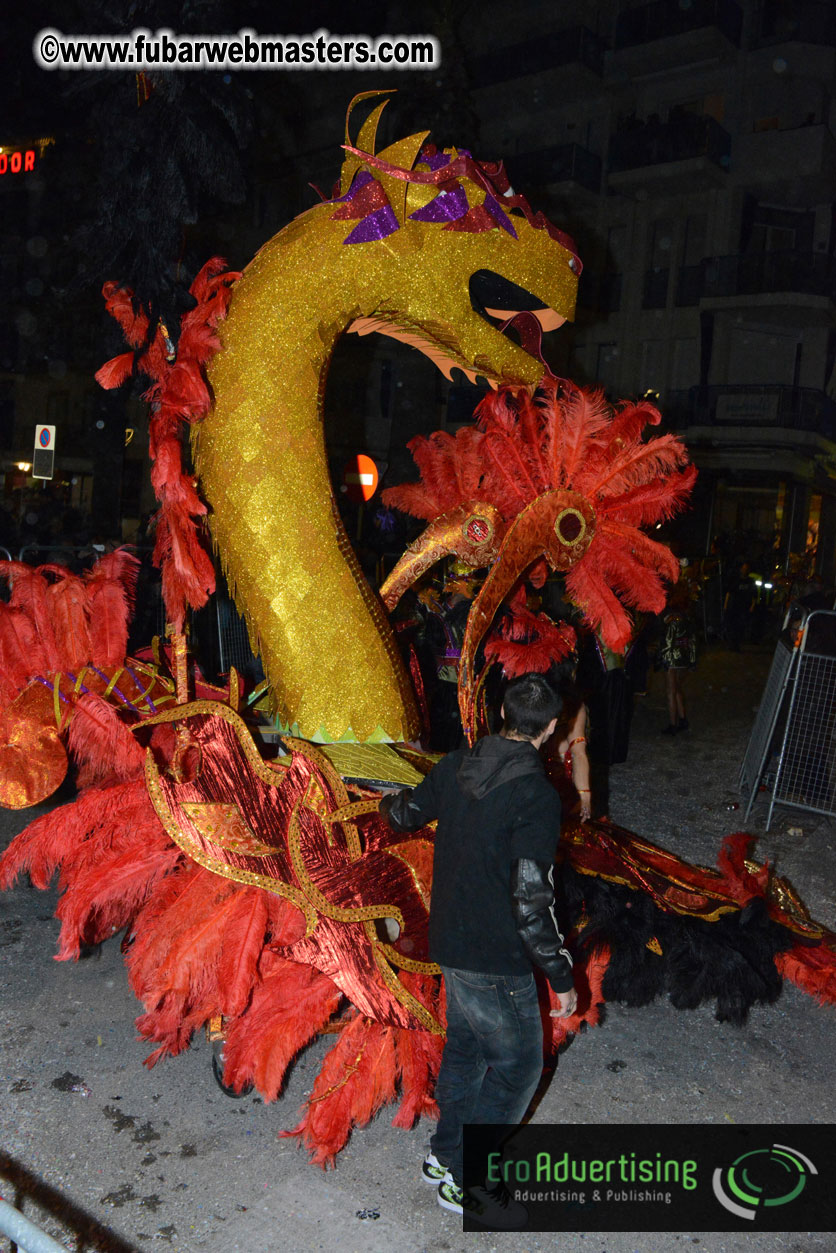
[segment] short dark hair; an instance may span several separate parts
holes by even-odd
[[[504,719],[504,729],[529,739],[535,739],[545,731],[551,721],[559,716],[562,708],[562,700],[545,675],[538,673],[527,673],[510,681],[506,687],[503,699]]]

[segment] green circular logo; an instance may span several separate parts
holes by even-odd
[[[716,1168],[713,1177],[713,1190],[718,1200],[726,1209],[740,1217],[753,1221],[761,1208],[782,1206],[792,1201],[802,1193],[808,1176],[818,1173],[813,1163],[799,1151],[788,1146],[774,1144],[768,1148],[749,1151],[741,1155],[727,1168]]]

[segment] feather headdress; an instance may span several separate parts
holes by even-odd
[[[440,507],[446,517],[457,506],[477,513],[492,505],[502,517],[489,573],[470,611],[460,670],[460,699],[465,725],[469,725],[474,687],[474,659],[500,605],[522,576],[545,563],[565,574],[566,590],[587,623],[613,651],[624,651],[631,637],[630,608],[657,613],[665,604],[664,580],[677,581],[680,567],[667,547],[651,539],[641,529],[673,516],[686,502],[696,476],[683,443],[671,433],[645,440],[645,428],[660,423],[659,410],[644,401],[610,405],[601,390],[582,389],[564,380],[545,379],[533,397],[527,389],[503,388],[485,397],[476,412],[477,426],[459,431],[455,437],[434,435],[411,444],[421,477],[419,483],[391,489],[383,495],[385,502],[429,520]],[[411,570],[423,567],[417,556],[425,542],[421,536],[408,556]],[[402,572],[396,566],[387,583],[400,593],[404,590]],[[436,518],[423,535],[435,543]],[[453,454],[461,446],[461,470]]]

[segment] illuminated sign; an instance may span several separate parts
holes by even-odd
[[[43,156],[46,147],[54,143],[54,138],[48,137],[11,145],[0,145],[0,177],[30,173],[36,170],[39,161]]]
[[[0,176],[7,174],[15,174],[34,171],[36,163],[36,153],[35,149],[13,150],[1,149],[0,154]]]

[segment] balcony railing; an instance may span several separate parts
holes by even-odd
[[[692,0],[686,5],[677,0],[655,0],[640,8],[624,11],[619,16],[616,29],[615,44],[616,50],[687,33],[709,26],[716,27],[733,43],[739,47],[742,24],[742,10],[734,0]]]
[[[776,4],[774,0],[766,0],[762,9],[759,32],[756,40],[757,46],[771,46],[777,43],[792,41],[829,45],[836,45],[836,10],[832,0],[793,0],[792,5]]]
[[[469,66],[472,85],[477,88],[489,86],[512,79],[573,64],[583,65],[598,76],[603,74],[606,44],[587,27],[579,26],[527,40],[495,52],[486,53],[471,60]]]
[[[552,183],[572,181],[594,192],[600,191],[602,174],[602,162],[600,157],[579,145],[570,143],[548,147],[509,158],[506,164],[513,183]]]
[[[704,157],[723,168],[728,168],[730,162],[731,136],[713,117],[683,112],[665,122],[653,119],[617,133],[611,140],[609,155],[609,168],[611,173]]]
[[[836,439],[836,404],[823,390],[781,385],[728,385],[690,388],[690,401],[687,413],[680,408],[679,425],[697,425],[773,427],[818,433],[829,439]]]
[[[711,258],[702,263],[702,295],[708,297],[723,297],[791,292],[836,298],[836,259],[823,253],[782,250]]]

